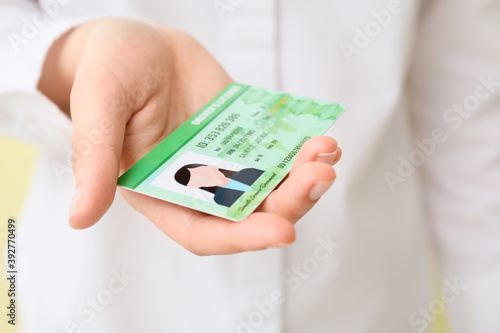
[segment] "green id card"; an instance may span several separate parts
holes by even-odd
[[[258,206],[283,178],[287,175],[298,152],[305,141],[312,137],[323,135],[344,110],[344,106],[280,92],[237,83],[233,83],[173,132],[118,179],[118,185],[143,194],[235,221],[244,219],[255,210]]]

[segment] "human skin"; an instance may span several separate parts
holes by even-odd
[[[70,211],[69,224],[76,229],[88,228],[97,222],[112,204],[116,190],[117,178],[232,81],[223,69],[197,41],[183,32],[147,24],[135,20],[114,18],[87,22],[68,32],[54,43],[46,57],[38,88],[53,101],[71,118],[73,123],[72,146],[76,188]],[[119,189],[122,195],[132,207],[144,215],[169,237],[197,255],[227,254],[290,245],[295,239],[294,224],[309,210],[334,181],[335,173],[331,166],[339,160],[342,152],[333,138],[317,137],[307,141],[299,153],[289,175],[279,188],[271,193],[256,211],[243,221],[236,223],[127,190]],[[97,132],[99,140],[90,148],[86,144],[88,134]]]

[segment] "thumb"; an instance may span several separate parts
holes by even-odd
[[[72,145],[73,159],[73,167],[76,183],[75,193],[70,207],[69,222],[70,226],[77,229],[88,228],[97,222],[105,213],[112,203],[115,195],[121,154],[126,124],[128,118],[125,104],[121,105],[115,102],[122,96],[119,85],[111,80],[91,74],[80,78],[77,72],[71,94],[71,113],[73,125]],[[85,73],[96,73],[91,71],[84,70]]]

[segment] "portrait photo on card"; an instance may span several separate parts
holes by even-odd
[[[264,173],[264,170],[253,168],[216,158],[188,151],[187,151],[176,160],[156,177],[150,184],[155,187],[182,194],[206,201],[216,203],[223,206],[229,207],[250,188],[255,181]]]

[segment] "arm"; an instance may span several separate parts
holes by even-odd
[[[27,0],[20,0],[10,1],[2,0],[0,6],[0,92],[27,91],[32,92],[36,91],[37,82],[40,77],[44,59],[53,41],[68,30],[82,22],[83,18],[75,18],[69,19],[56,16],[51,17],[39,6],[37,1]]]

